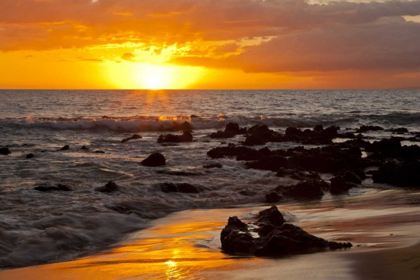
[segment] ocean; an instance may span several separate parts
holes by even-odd
[[[234,122],[247,127],[257,124],[265,124],[281,133],[289,126],[312,128],[316,125],[338,126],[342,129],[358,127],[362,125],[378,125],[385,128],[406,127],[412,132],[420,132],[420,90],[314,90],[308,91],[256,90],[226,91],[222,90],[142,91],[1,90],[0,95],[0,147],[8,147],[12,153],[7,156],[0,156],[0,267],[12,267],[67,260],[101,250],[122,240],[128,233],[147,228],[151,221],[180,210],[235,207],[262,204],[266,193],[281,183],[287,183],[287,179],[276,177],[274,172],[243,168],[244,164],[233,159],[211,160],[206,154],[210,149],[233,143],[238,144],[245,139],[241,136],[226,140],[211,139],[208,134],[224,128],[227,123]],[[193,127],[194,142],[171,145],[161,145],[156,141],[160,134],[170,133],[176,125],[186,121]],[[158,185],[167,182],[200,185],[204,191],[197,194],[163,193]],[[161,152],[168,159],[165,167],[152,168],[141,166],[140,162],[154,152]],[[34,187],[44,183],[70,185],[73,192],[37,192]],[[96,192],[94,188],[103,186],[112,179],[120,186],[120,191],[108,194]],[[390,132],[381,131],[368,133],[371,141],[391,136]],[[294,147],[297,143],[269,143],[267,147],[275,149]],[[221,163],[224,168],[204,169],[203,164]],[[136,133],[144,138],[124,143],[120,142]],[[257,193],[253,197],[240,194],[244,190]],[[67,151],[59,151],[65,145],[70,145]],[[26,154],[33,154],[34,158],[26,159]],[[82,145],[90,150],[81,150]],[[355,190],[355,195],[364,190]]]

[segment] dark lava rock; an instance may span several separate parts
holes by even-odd
[[[104,186],[102,187],[95,188],[95,191],[106,193],[110,193],[113,192],[118,191],[119,187],[115,182],[111,181]]]
[[[89,150],[89,148],[85,146],[83,146],[82,145],[81,150],[87,150],[85,151]]]
[[[278,193],[274,192],[271,192],[267,194],[266,193],[265,198],[267,203],[275,203],[279,202],[282,198]]]
[[[26,155],[26,159],[31,159],[35,157],[35,155],[31,153]]]
[[[191,124],[185,121],[185,122],[180,124],[176,122],[173,123],[173,126],[174,130],[181,131],[192,131],[192,127]]]
[[[358,133],[362,133],[370,131],[380,131],[385,129],[379,126],[363,126],[365,125],[362,126],[358,129],[355,131]]]
[[[71,149],[70,148],[70,146],[68,145],[66,145],[59,150],[64,151]]]
[[[288,167],[289,163],[288,159],[286,157],[280,156],[266,156],[268,157],[264,157],[257,161],[249,162],[246,163],[246,167],[256,169],[263,170],[269,170],[274,172],[281,168]]]
[[[280,191],[284,190],[283,193],[288,196],[295,198],[312,199],[317,198],[321,198],[324,194],[323,190],[329,188],[329,184],[322,180],[307,180],[309,181],[304,181],[299,183],[295,185],[285,187],[279,186],[279,187],[275,189]]]
[[[222,230],[221,235],[222,251],[228,254],[235,255],[277,256],[292,254],[304,253],[329,249],[333,250],[338,249],[352,248],[352,243],[347,243],[329,242],[323,239],[314,236],[306,232],[301,228],[285,222],[282,214],[278,210],[274,205],[272,208],[259,212],[258,220],[255,224],[260,227],[252,230],[258,231],[259,238],[252,237],[248,226],[236,217],[230,217],[227,226]]]
[[[160,136],[157,141],[159,143],[176,143],[187,142],[191,142],[193,141],[193,137],[191,133],[187,131],[183,131],[185,132],[181,135],[172,135],[174,134],[160,135]]]
[[[151,167],[155,167],[162,166],[166,165],[166,160],[164,156],[162,154],[158,153],[154,153],[147,158],[141,162],[141,165]]]
[[[409,133],[409,130],[407,128],[401,127],[402,128],[397,128],[389,129],[389,131],[395,134],[402,134]]]
[[[324,130],[323,126],[321,125],[317,125],[316,127],[315,125],[314,131],[316,132],[320,132]]]
[[[346,171],[332,178],[331,181],[330,192],[333,194],[341,194],[346,192],[350,189],[356,187],[362,183],[361,178],[353,172],[349,171]]]
[[[375,172],[373,174],[372,178],[375,183],[384,183],[396,186],[405,187],[420,187],[420,162],[399,163],[395,163],[391,162],[381,167]]]
[[[142,136],[138,135],[139,134],[134,134],[134,135],[128,138],[123,139],[121,142],[121,143],[125,143],[131,140],[142,139]]]
[[[273,206],[270,208],[259,212],[257,224],[261,226],[262,225],[266,225],[281,226],[286,222],[283,216],[276,206]]]
[[[11,154],[11,151],[7,148],[0,148],[0,155],[7,155]]]
[[[255,125],[247,130],[247,137],[244,143],[243,144],[248,146],[259,145],[263,145],[268,142],[282,142],[282,139],[283,135],[275,131],[270,129],[265,125]]]
[[[47,184],[43,184],[34,188],[34,190],[40,191],[42,192],[59,191],[71,191],[73,190],[69,187],[65,185],[59,184],[55,186],[52,186]]]
[[[382,156],[396,156],[401,148],[400,138],[391,137],[393,138],[388,139],[384,139],[380,141],[377,141],[373,143],[365,148],[367,152],[376,153]]]
[[[105,154],[105,152],[100,150],[96,151],[93,153],[100,154]]]
[[[214,163],[216,164],[212,164],[204,165],[203,168],[208,169],[217,168],[221,168],[223,167],[222,164],[218,163]]]
[[[247,129],[245,128],[240,128],[238,123],[228,123],[224,131],[217,131],[216,133],[212,133],[210,136],[210,138],[217,139],[225,139],[234,137],[237,135],[241,134],[245,134],[247,131]]]
[[[308,171],[293,169],[279,168],[276,175],[279,177],[289,177],[293,179],[302,181],[307,180],[316,179],[320,180],[321,179],[318,173]]]
[[[192,185],[187,183],[181,183],[177,184],[173,183],[164,183],[160,185],[162,192],[167,193],[177,192],[184,193],[200,193],[201,191],[200,189],[195,186]]]
[[[220,147],[214,148],[208,152],[207,151],[207,155],[213,159],[228,157],[236,157],[240,155],[243,155],[248,153],[255,152],[255,149],[247,148],[248,147],[236,146],[232,144],[231,144],[227,147]]]

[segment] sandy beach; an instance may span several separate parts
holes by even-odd
[[[311,234],[334,241],[350,241],[356,246],[348,250],[332,251],[273,259],[246,257],[233,257],[223,254],[220,250],[219,235],[229,216],[237,215],[245,221],[265,207],[254,207],[206,210],[192,210],[175,213],[154,222],[151,228],[133,234],[126,240],[114,248],[96,255],[90,256],[73,261],[2,271],[0,275],[0,279],[308,279],[418,279],[420,273],[419,240],[420,218],[419,193],[399,190],[370,190],[358,196],[335,198],[326,198],[319,202],[303,203],[291,203],[278,206],[288,220],[300,226]]]

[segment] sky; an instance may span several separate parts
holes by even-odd
[[[420,0],[386,0],[380,1],[358,0],[353,1],[305,0],[0,0],[0,88],[33,89],[329,89],[357,89],[420,88]]]

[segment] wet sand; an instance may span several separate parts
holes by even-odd
[[[273,259],[246,257],[231,257],[220,252],[219,235],[229,216],[237,215],[244,220],[251,219],[254,214],[267,207],[253,206],[242,208],[183,211],[155,221],[151,228],[133,234],[126,240],[113,249],[99,254],[72,261],[4,271],[0,272],[0,279],[419,279],[420,261],[420,245],[410,246],[420,241],[420,193],[397,190],[371,190],[358,196],[327,198],[321,201],[308,203],[292,203],[277,206],[285,215],[287,220],[320,237],[335,241],[350,241],[356,246],[349,250],[333,251]]]

